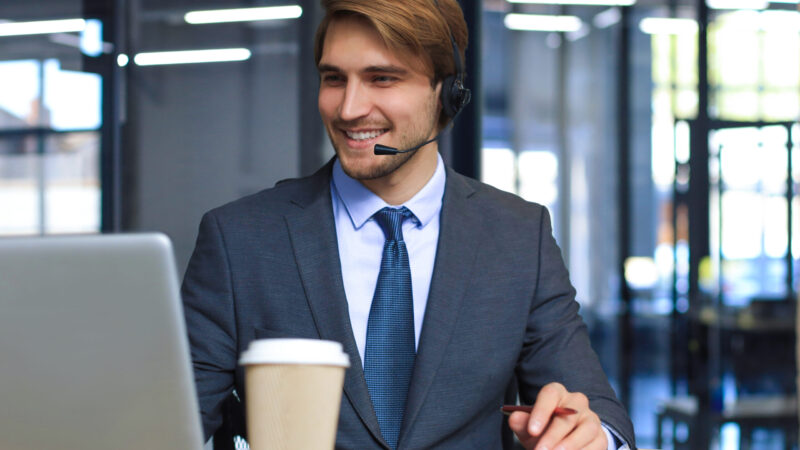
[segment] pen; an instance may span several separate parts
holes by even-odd
[[[514,412],[519,411],[530,413],[533,407],[530,405],[505,405],[500,409],[505,415],[509,415]],[[575,409],[563,407],[556,407],[553,412],[554,415],[562,415],[560,416],[576,414],[577,412]]]

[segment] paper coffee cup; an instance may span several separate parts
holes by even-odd
[[[248,441],[252,450],[283,449],[334,449],[345,370],[350,365],[348,356],[339,342],[308,339],[264,339],[251,342],[248,348],[242,355],[239,362],[246,367],[245,383],[248,432]]]

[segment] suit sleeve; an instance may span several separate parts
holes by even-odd
[[[202,219],[194,252],[189,262],[182,287],[182,293],[196,386],[206,441],[210,438],[222,423],[222,404],[234,388],[234,373],[237,363],[237,349],[233,299],[230,271],[224,240],[217,221],[211,213],[207,213]]]
[[[560,250],[553,237],[548,211],[544,208],[539,227],[539,249],[538,274],[534,294],[529,313],[523,347],[517,367],[517,374],[521,400],[529,405],[534,402],[540,388],[549,382],[559,382],[572,392],[581,392],[588,397],[593,411],[599,415],[601,420],[619,434],[631,448],[635,448],[633,428],[624,408],[617,399],[610,385],[590,342],[586,326],[579,314],[579,305],[575,300],[575,291],[571,284]]]

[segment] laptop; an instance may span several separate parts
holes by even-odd
[[[0,449],[165,450],[203,449],[202,434],[172,247],[168,238],[160,233],[54,237],[0,238]]]

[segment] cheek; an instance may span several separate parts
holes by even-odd
[[[415,121],[419,119],[420,115],[426,111],[425,107],[427,102],[419,100],[412,95],[395,95],[384,97],[380,102],[375,105],[380,105],[377,109],[386,117],[393,121],[402,122],[411,121]]]
[[[320,89],[318,97],[318,109],[323,119],[335,117],[338,106],[337,93],[327,89]]]

